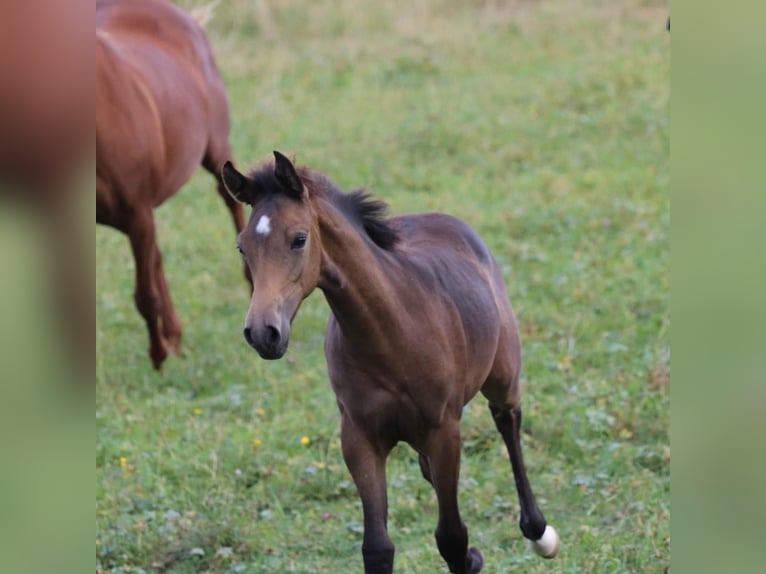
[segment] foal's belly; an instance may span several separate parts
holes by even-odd
[[[328,367],[331,383],[341,409],[356,425],[375,437],[385,436],[389,446],[401,441],[407,442],[417,449],[419,440],[428,435],[429,430],[439,428],[446,418],[460,418],[464,405],[476,395],[489,374],[495,356],[495,346],[490,341],[476,349],[462,341],[453,345],[443,344],[432,336],[426,349],[420,349],[425,338],[421,337],[417,340],[402,340],[401,345],[386,357],[377,357],[372,353],[365,356],[349,354],[342,344],[327,344],[326,349]],[[490,338],[497,336],[489,329]],[[333,329],[329,327],[328,336]]]

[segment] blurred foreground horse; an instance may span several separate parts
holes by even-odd
[[[244,228],[243,208],[226,192],[220,179],[220,167],[231,155],[229,143],[230,123],[227,95],[208,40],[200,22],[169,2],[162,0],[98,0],[96,6],[96,70],[97,222],[116,228],[128,235],[135,260],[136,279],[135,302],[148,327],[150,342],[150,355],[155,368],[159,369],[170,350],[180,352],[182,328],[172,303],[163,270],[162,257],[157,244],[153,210],[181,188],[201,163],[218,181],[218,191],[232,214],[237,232]]]
[[[48,335],[76,360],[77,376],[83,383],[92,378],[94,358],[94,320],[92,266],[92,223],[85,201],[92,206],[92,196],[85,191],[92,188],[92,163],[95,96],[93,30],[94,16],[91,0],[20,0],[4,2],[0,22],[0,204],[23,209],[10,213],[29,214],[29,225],[24,225],[30,234],[40,236],[46,274],[42,283],[45,294],[54,304],[53,308],[38,299],[33,306],[40,316],[26,316],[40,336],[34,351],[34,362],[47,361],[52,355]],[[4,279],[14,281],[19,271],[2,262]],[[13,334],[15,326],[0,316],[0,328]],[[38,257],[41,253],[32,251],[28,257]],[[39,262],[23,259],[33,267]],[[23,243],[35,243],[24,236]],[[12,349],[16,355],[25,349]]]
[[[363,559],[366,574],[391,574],[395,549],[387,533],[386,459],[396,443],[404,440],[418,452],[422,475],[432,484],[438,500],[439,516],[435,535],[438,548],[453,574],[475,574],[481,570],[484,560],[478,549],[468,547],[468,534],[457,507],[461,444],[459,425],[464,405],[481,391],[509,453],[519,499],[521,530],[536,553],[551,559],[559,550],[559,537],[540,511],[527,478],[521,451],[521,341],[500,270],[483,241],[466,223],[441,213],[385,218],[385,205],[360,190],[345,194],[320,173],[296,166],[277,151],[274,164],[268,163],[245,177],[228,162],[223,169],[224,184],[236,199],[253,206],[249,223],[237,242],[252,275],[254,289],[244,328],[244,339],[265,359],[280,359],[287,349],[291,325],[301,303],[316,287],[322,290],[332,312],[326,334],[325,351],[329,374],[341,415],[342,453],[362,500],[364,519]]]

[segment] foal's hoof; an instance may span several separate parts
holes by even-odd
[[[546,525],[546,527],[542,537],[538,540],[534,541],[527,539],[527,543],[530,549],[540,556],[549,559],[555,557],[559,550],[560,540],[556,531],[551,525]]]
[[[479,573],[482,569],[484,564],[484,560],[482,555],[480,551],[474,547],[468,549],[466,560],[466,572],[469,574],[475,574]]]

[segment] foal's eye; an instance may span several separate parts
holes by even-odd
[[[293,240],[291,244],[291,249],[295,250],[299,250],[304,248],[306,243],[307,238],[306,234],[300,232]]]
[[[244,252],[240,246],[238,244],[237,246],[237,250],[239,251],[240,255],[244,257]]]

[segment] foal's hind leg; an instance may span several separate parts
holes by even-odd
[[[156,236],[153,215],[150,208],[146,208],[135,213],[126,227],[135,259],[136,285],[134,297],[137,308],[145,320],[149,332],[150,342],[150,355],[155,369],[159,369],[168,353],[167,345],[160,331],[160,319],[163,313],[165,304],[170,303],[163,300],[163,294],[155,278],[159,269],[161,273],[161,263],[157,262],[159,251],[156,244]]]
[[[521,344],[515,319],[509,307],[501,331],[497,354],[489,376],[480,391],[489,401],[489,405],[496,427],[502,436],[509,454],[520,504],[520,527],[531,548],[538,554],[547,558],[553,558],[559,550],[559,537],[555,530],[547,525],[544,517],[538,506],[529,483],[524,464],[520,439],[521,421],[521,392],[519,384],[519,377],[521,369]]]
[[[489,406],[496,426],[503,438],[509,454],[520,504],[520,527],[523,534],[530,546],[537,554],[546,558],[553,558],[559,550],[559,537],[555,530],[547,524],[543,514],[539,508],[528,480],[522,454],[520,435],[522,412],[520,406],[509,407],[497,405],[490,402]]]
[[[461,518],[458,506],[458,490],[461,442],[458,419],[445,422],[441,428],[431,434],[427,442],[425,460],[421,459],[421,469],[425,477],[432,483],[438,499],[439,515],[435,536],[439,552],[447,563],[451,573],[458,574],[475,574],[481,571],[483,564],[483,557],[477,548],[468,548],[468,534],[467,529]]]

